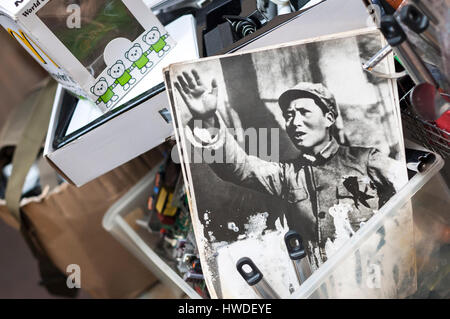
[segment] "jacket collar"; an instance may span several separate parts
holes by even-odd
[[[316,164],[327,160],[337,153],[338,149],[339,149],[339,145],[334,137],[333,138],[332,136],[330,141],[317,155],[301,154],[301,158],[307,162],[312,164]]]

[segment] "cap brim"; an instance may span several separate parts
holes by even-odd
[[[317,98],[317,96],[309,91],[302,90],[296,89],[290,89],[281,94],[278,100],[278,103],[282,109],[284,109],[288,107],[293,100],[301,98]]]

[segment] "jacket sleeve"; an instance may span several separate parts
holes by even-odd
[[[283,192],[284,178],[284,165],[279,163],[265,161],[255,156],[249,155],[245,152],[227,128],[223,120],[217,112],[216,117],[219,123],[219,128],[214,133],[209,132],[205,129],[192,129],[193,125],[186,126],[186,137],[197,151],[202,151],[202,159],[204,163],[206,158],[214,158],[214,161],[207,162],[218,177],[228,182],[271,195],[281,197]]]

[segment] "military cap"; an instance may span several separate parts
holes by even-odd
[[[280,106],[283,111],[289,106],[292,101],[297,99],[304,98],[312,98],[325,114],[327,112],[332,112],[336,119],[338,115],[338,111],[336,101],[333,94],[323,85],[319,83],[302,82],[297,84],[297,85],[281,94],[279,98],[278,102]]]

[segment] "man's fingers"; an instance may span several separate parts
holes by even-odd
[[[196,85],[193,80],[191,76],[186,72],[183,72],[183,75],[186,80],[188,85],[190,89],[195,89]]]
[[[186,82],[182,76],[177,76],[178,81],[181,86],[181,87],[184,92],[184,93],[189,94],[190,92],[189,88]]]
[[[217,83],[215,79],[212,79],[211,85],[212,87],[211,93],[216,96],[218,95],[218,87]]]
[[[183,90],[178,82],[175,82],[175,86],[180,95],[185,103],[189,106],[188,100],[184,92],[183,91]]]
[[[195,80],[198,86],[202,86],[203,84],[197,71],[196,70],[192,70],[191,73],[192,73]]]

